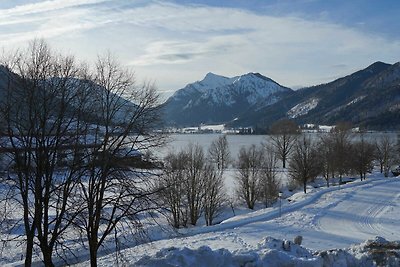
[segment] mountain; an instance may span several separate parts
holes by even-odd
[[[7,89],[12,88],[14,97],[18,98],[25,97],[42,96],[46,95],[50,100],[47,104],[52,106],[49,111],[49,115],[55,115],[61,106],[65,106],[66,116],[73,116],[76,110],[82,103],[78,103],[84,95],[91,96],[86,99],[86,106],[90,107],[90,111],[84,113],[84,119],[89,122],[95,122],[101,124],[103,119],[98,115],[102,113],[103,104],[99,102],[106,95],[111,104],[119,109],[114,110],[112,121],[116,124],[122,124],[126,122],[127,114],[134,113],[137,109],[137,105],[124,98],[120,95],[112,92],[108,92],[105,88],[89,80],[80,79],[71,77],[66,79],[56,77],[48,78],[39,82],[38,90],[33,94],[24,89],[24,83],[29,84],[29,80],[22,81],[21,77],[11,71],[5,67],[0,65],[0,107],[6,100]],[[28,112],[29,107],[16,105],[10,108],[16,109],[14,112]],[[61,97],[62,91],[65,98],[63,103],[61,103]],[[67,89],[65,92],[61,88]]]
[[[284,96],[293,92],[291,89],[282,86],[269,78],[265,77],[258,73],[250,73],[243,75],[230,78],[218,75],[212,73],[208,73],[203,80],[192,83],[179,90],[172,96],[168,99],[164,105],[164,117],[167,124],[179,126],[190,126],[197,125],[201,123],[225,123],[234,120],[242,114],[246,112],[263,108],[277,102]]]
[[[250,110],[243,114],[235,121],[229,124],[232,126],[249,125],[266,128],[278,119],[287,118],[295,120],[298,124],[308,123],[333,125],[340,121],[349,121],[355,126],[373,130],[389,130],[400,129],[400,62],[392,65],[381,62],[376,62],[364,69],[347,76],[326,84],[300,89],[286,96],[279,101],[269,106],[256,110]]]

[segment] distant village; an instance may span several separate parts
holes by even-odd
[[[213,125],[200,124],[199,126],[195,127],[173,128],[169,128],[168,127],[167,132],[171,133],[184,134],[254,134],[255,132],[253,128],[254,127],[247,127],[229,128],[225,128],[225,124]]]
[[[169,128],[166,130],[168,133],[183,134],[245,134],[243,135],[252,134],[257,134],[257,132],[254,128],[250,126],[248,127],[226,128],[224,124],[214,125],[201,124],[196,127],[195,126],[191,127],[177,128]],[[331,131],[334,126],[323,125],[311,124],[304,124],[299,126],[302,132],[317,133],[326,133]],[[359,126],[351,130],[354,132],[360,132]]]

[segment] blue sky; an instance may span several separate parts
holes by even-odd
[[[168,95],[190,82],[202,79],[208,71],[227,76],[234,76],[250,72],[258,72],[275,80],[283,85],[295,88],[327,82],[367,66],[377,60],[391,63],[400,62],[400,1],[394,0],[224,0],[173,0],[169,1],[135,0],[57,0],[51,1],[15,0],[11,1],[0,1],[0,46],[6,50],[24,46],[34,38],[45,38],[55,49],[76,55],[79,59],[93,61],[98,55],[108,50],[117,56],[121,62],[134,70],[139,81],[155,81],[160,91]]]

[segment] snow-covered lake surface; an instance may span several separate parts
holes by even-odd
[[[222,134],[172,134],[170,137],[170,142],[163,148],[156,152],[158,156],[164,156],[170,151],[178,151],[186,147],[189,143],[198,144],[203,147],[206,153],[212,141],[217,139]],[[228,134],[227,139],[232,158],[236,159],[237,156],[241,147],[248,147],[254,144],[257,146],[263,143],[267,143],[269,139],[269,135],[248,135]],[[364,136],[367,140],[371,140],[373,141],[384,134],[389,134],[390,138],[396,141],[397,135],[396,133],[381,133],[377,132],[375,133],[365,133]],[[306,133],[316,139],[322,134],[320,133]],[[353,138],[359,138],[359,135],[355,134]]]
[[[164,155],[170,151],[175,151],[175,152],[187,147],[188,143],[198,144],[203,147],[203,148],[206,153],[212,141],[217,139],[222,134],[172,134],[170,138],[170,143],[164,148],[160,150],[160,154]],[[266,143],[268,136],[266,135],[227,135],[227,139],[232,158],[233,156],[234,160],[238,154],[241,147],[247,147],[253,145],[259,145],[263,142]]]

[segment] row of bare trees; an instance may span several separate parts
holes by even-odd
[[[343,183],[342,179],[344,175],[349,175],[358,174],[361,180],[365,180],[367,173],[372,171],[375,162],[379,162],[381,172],[388,176],[390,167],[396,160],[396,142],[387,135],[383,135],[376,140],[368,140],[363,133],[353,134],[349,125],[344,123],[336,126],[330,133],[322,134],[313,138],[309,135],[302,135],[295,139],[293,143],[293,148],[290,153],[288,170],[291,178],[303,186],[304,193],[306,190],[307,183],[314,180],[319,175],[324,177],[329,188],[331,178],[339,178],[339,184]]]
[[[189,224],[195,225],[202,214],[207,225],[212,225],[215,218],[219,215],[222,208],[226,206],[228,201],[223,176],[224,171],[231,162],[236,169],[235,177],[237,182],[236,195],[245,202],[248,208],[253,209],[257,201],[262,201],[268,208],[277,199],[280,187],[276,168],[278,160],[272,146],[268,145],[242,147],[239,152],[237,160],[231,161],[229,149],[226,136],[222,136],[212,142],[206,155],[203,148],[196,144],[191,144],[181,151],[169,153],[164,161],[164,173],[161,177],[159,186],[165,190],[159,191],[172,225],[177,228],[185,227]]]
[[[160,180],[160,188],[164,188],[160,192],[160,196],[170,215],[171,224],[176,228],[185,227],[189,224],[196,225],[199,218],[203,215],[207,225],[212,225],[214,220],[221,210],[226,201],[226,195],[224,189],[223,173],[230,161],[230,154],[227,141],[226,136],[222,136],[212,142],[206,156],[202,147],[197,144],[191,144],[186,148],[178,152],[170,152],[166,157],[164,161],[165,166],[163,175]]]
[[[25,266],[31,266],[34,250],[40,249],[44,266],[54,266],[54,257],[67,261],[77,251],[75,245],[82,243],[89,248],[91,265],[96,267],[98,250],[107,242],[129,232],[133,233],[141,227],[139,214],[158,207],[152,197],[156,187],[151,185],[153,175],[148,172],[140,172],[119,164],[118,159],[127,157],[137,151],[146,152],[163,144],[163,138],[151,132],[160,123],[158,96],[153,84],[136,85],[132,72],[121,67],[109,54],[99,57],[93,68],[77,62],[73,56],[64,56],[52,51],[43,40],[34,40],[27,49],[7,54],[2,60],[2,70],[6,75],[1,85],[0,119],[2,124],[1,150],[9,165],[1,178],[2,189],[0,197],[2,208],[2,227],[8,226],[12,238],[19,234],[23,237],[22,244],[25,248]],[[74,236],[81,236],[78,242],[71,245]],[[18,233],[19,224],[23,224],[23,231]],[[13,208],[21,213],[11,212]],[[62,158],[65,162],[59,166]]]
[[[266,207],[270,206],[276,201],[281,186],[278,165],[280,160],[284,166],[288,163],[287,172],[290,178],[307,192],[307,184],[319,176],[325,178],[328,188],[332,179],[337,178],[341,185],[343,176],[358,174],[362,180],[366,179],[366,174],[372,170],[375,161],[379,161],[382,170],[387,176],[389,165],[393,162],[395,145],[394,140],[385,135],[374,141],[369,140],[362,134],[353,134],[350,125],[346,123],[340,123],[328,133],[315,135],[309,134],[301,134],[298,127],[293,121],[283,120],[274,124],[271,129],[271,134],[264,144],[258,146],[242,147],[239,152],[236,160],[232,162],[235,169],[236,189],[236,195],[239,199],[243,200],[248,208],[254,209],[256,203],[262,201]],[[204,214],[207,225],[211,225],[215,217],[226,202],[222,176],[224,170],[230,162],[226,135],[212,143],[206,156],[201,147],[192,144],[177,153],[170,153],[165,159],[165,173],[160,185],[167,189],[161,193],[171,218],[172,225],[177,228],[190,224],[195,225],[202,214]]]

